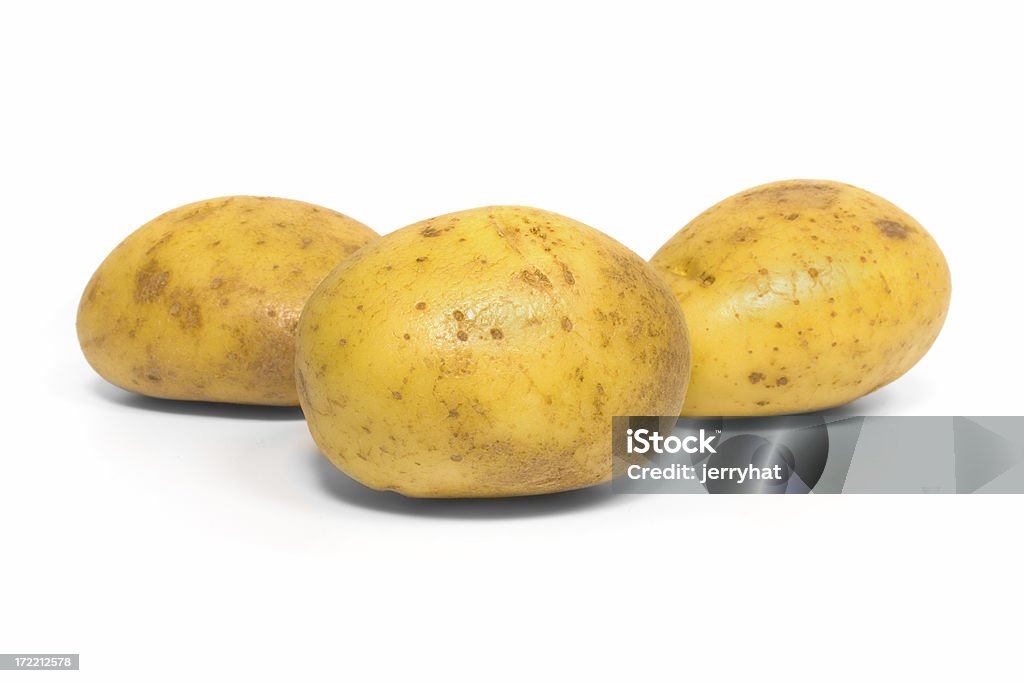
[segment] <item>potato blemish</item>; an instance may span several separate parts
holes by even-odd
[[[169,281],[170,275],[169,271],[162,270],[155,261],[150,261],[137,273],[135,283],[135,293],[134,298],[137,303],[150,303],[156,301]]]
[[[884,235],[890,238],[901,240],[906,239],[908,235],[912,232],[912,229],[901,223],[889,220],[876,220],[875,224]]]

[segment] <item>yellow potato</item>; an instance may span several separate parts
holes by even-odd
[[[896,206],[864,190],[833,181],[795,180],[763,185],[732,196],[699,215],[657,252],[651,262],[663,274],[685,311],[692,338],[693,368],[683,415],[764,415],[818,410],[846,403],[893,381],[912,367],[933,344],[945,319],[951,292],[950,274],[941,250],[921,225]]]
[[[89,363],[105,379],[122,388],[152,396],[177,399],[276,405],[297,405],[294,375],[294,330],[306,298],[336,264],[378,235],[363,224],[332,210],[298,201],[265,197],[236,196],[213,199],[183,206],[161,215],[132,233],[106,258],[87,285],[78,309],[77,328],[80,344]]]
[[[647,262],[599,231],[560,215],[532,208],[494,206],[454,213],[411,225],[376,241],[336,268],[311,297],[300,319],[296,356],[300,398],[312,435],[323,453],[339,468],[370,487],[423,497],[486,497],[537,494],[579,488],[605,481],[611,477],[611,418],[616,415],[675,415],[682,404],[690,368],[686,324],[673,295]]]

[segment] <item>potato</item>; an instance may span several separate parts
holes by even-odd
[[[941,250],[921,225],[896,206],[864,190],[833,181],[793,180],[763,185],[730,197],[699,215],[659,250],[651,261],[668,282],[686,312],[692,338],[693,369],[683,415],[754,416],[819,410],[846,403],[893,381],[912,367],[934,343],[945,318],[951,291],[950,274]]]
[[[135,231],[106,258],[87,285],[78,309],[77,328],[80,344],[89,363],[105,379],[122,388],[152,396],[175,399],[275,405],[297,405],[294,375],[294,330],[306,298],[337,263],[378,235],[366,226],[338,212],[298,201],[265,197],[234,196],[208,200],[180,207],[160,216]]]
[[[603,233],[563,216],[533,208],[493,206],[450,214],[408,226],[367,246],[332,272],[310,298],[298,324],[296,362],[301,404],[316,444],[335,465],[369,487],[420,497],[489,497],[537,494],[580,488],[610,479],[612,416],[678,414],[688,380],[689,360],[686,323],[672,293],[646,262]]]

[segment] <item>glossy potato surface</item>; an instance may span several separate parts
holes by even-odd
[[[111,252],[91,278],[80,301],[77,319],[78,338],[87,360],[100,375],[117,386],[146,395],[174,399],[274,405],[297,405],[294,376],[294,330],[306,299],[336,264],[377,236],[370,228],[336,211],[294,200],[234,195],[190,204],[163,214],[135,231]]]
[[[682,415],[754,416],[819,410],[849,402],[895,380],[909,370],[933,344],[945,320],[951,292],[950,274],[944,255],[924,227],[897,206],[863,189],[834,181],[794,180],[767,184],[733,195],[699,215],[663,246],[651,260],[677,296],[689,323],[694,367]]]
[[[298,330],[297,370],[301,403],[312,433],[322,452],[339,468],[370,487],[421,497],[498,497],[556,492],[597,484],[611,477],[611,418],[616,415],[676,415],[682,404],[689,372],[687,329],[679,307],[667,286],[644,260],[597,230],[560,215],[528,207],[492,206],[441,216],[403,228],[366,247],[330,274],[306,305]]]

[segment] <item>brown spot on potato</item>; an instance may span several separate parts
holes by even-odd
[[[159,240],[158,240],[146,250],[145,255],[150,255],[159,248],[168,242],[172,238],[172,233],[168,232],[163,234]]]
[[[403,335],[403,339],[408,340],[412,339],[409,333],[404,333]]]
[[[752,372],[748,377],[749,383],[756,384],[762,381],[765,377],[765,375],[759,372]]]
[[[706,273],[702,273],[700,277],[701,282],[701,286],[708,287],[714,284],[716,280],[715,276]]]
[[[170,303],[168,311],[171,316],[179,319],[180,326],[185,330],[195,329],[202,326],[202,320],[200,307],[191,289],[186,290],[176,289],[170,295]]]
[[[216,277],[210,281],[209,286],[210,289],[217,289],[221,287],[223,283],[222,278]]]
[[[415,308],[418,310],[423,310],[427,307],[425,302],[419,302],[415,304]]]
[[[807,271],[810,276],[811,277],[815,279],[819,276],[819,271],[815,268],[811,267]]]
[[[740,243],[746,242],[751,236],[752,232],[750,228],[746,226],[742,226],[733,233],[731,237],[732,241]]]
[[[455,462],[461,462],[463,458],[462,456],[457,454],[450,455],[450,459]]]
[[[567,284],[571,285],[570,286],[575,284],[575,278],[573,274],[569,268],[564,264],[562,264],[562,270],[563,278]]]
[[[561,325],[562,329],[568,332],[572,331],[573,327],[573,323],[571,321],[568,317],[563,317],[561,321]]]
[[[170,278],[170,271],[162,270],[155,261],[150,261],[143,268],[139,270],[136,276],[136,285],[134,295],[135,301],[139,303],[152,303],[158,299],[166,286]]]
[[[439,237],[443,232],[442,230],[439,230],[431,225],[428,225],[423,227],[420,231],[421,236],[428,238]]]
[[[464,342],[468,340],[468,334],[464,331],[460,330],[456,335],[459,340]]]
[[[830,184],[799,181],[774,183],[762,188],[744,193],[741,197],[748,201],[760,200],[776,205],[791,202],[802,207],[818,209],[826,209],[836,200],[839,194],[839,188]]]
[[[489,331],[492,338],[498,340],[503,338],[503,334],[501,330],[497,328],[493,328]]]
[[[903,224],[895,221],[887,220],[874,220],[875,224],[884,235],[890,238],[901,240],[905,239],[914,230]]]
[[[202,320],[200,306],[194,301],[188,301],[184,307],[181,319],[181,325],[183,329],[196,329],[202,326]]]
[[[345,338],[340,338],[338,342],[339,347],[345,347],[347,344],[347,339]]]
[[[800,214],[796,213],[791,213],[784,218],[789,221],[794,221],[799,218]]]
[[[457,409],[449,409],[448,413],[448,417],[451,418],[457,418],[459,417],[459,413]]]
[[[282,330],[267,335],[256,344],[251,352],[246,354],[246,369],[255,377],[260,379],[265,386],[269,386],[294,380],[295,374],[295,350],[294,337],[289,333]]]
[[[392,391],[392,398],[396,400],[402,400],[403,397],[401,392],[396,391]]]
[[[880,279],[881,278],[885,292],[888,296],[892,294],[892,290],[889,284],[887,279],[884,274],[879,274]]]
[[[780,322],[775,322],[774,327],[778,329],[782,329],[783,327],[782,323]]]
[[[455,320],[457,321],[461,321],[465,319],[465,315],[459,310],[455,310],[452,314]]]
[[[788,378],[784,376],[780,377],[776,380],[776,386],[783,386],[787,384],[788,384]]]
[[[551,283],[549,279],[543,272],[538,269],[534,269],[533,271],[523,270],[520,275],[520,279],[528,285],[543,291],[549,291],[551,288]]]

